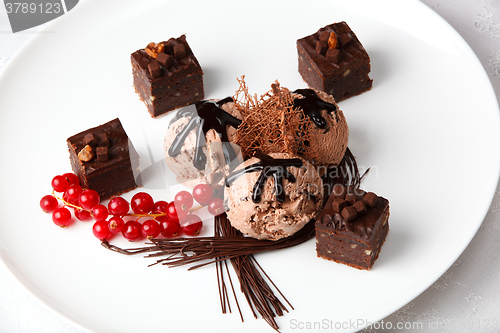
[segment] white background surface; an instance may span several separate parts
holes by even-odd
[[[500,263],[495,259],[500,250],[498,221],[500,208],[500,196],[497,192],[489,213],[471,244],[451,268],[424,293],[384,320],[384,327],[395,327],[400,323],[408,323],[418,328],[413,331],[445,332],[500,332],[500,321],[498,299],[500,288],[496,285],[500,271]],[[500,3],[496,1],[433,1],[425,0],[424,2],[448,21],[464,38],[476,53],[487,72],[498,97],[500,93]],[[81,332],[81,330],[61,319],[41,305],[18,284],[4,268],[0,265],[0,332]],[[4,7],[0,11],[0,70],[22,44],[31,36],[33,32],[11,34]],[[371,329],[376,333],[384,330]],[[400,331],[412,331],[408,328]]]

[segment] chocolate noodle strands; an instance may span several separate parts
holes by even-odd
[[[293,309],[291,305],[264,271],[253,256],[256,253],[281,249],[297,245],[309,240],[315,236],[314,219],[305,225],[302,229],[292,236],[275,241],[259,240],[244,236],[231,226],[225,213],[215,217],[214,230],[214,236],[206,237],[162,239],[154,239],[144,247],[129,249],[122,249],[103,241],[102,245],[107,249],[126,255],[144,254],[149,258],[161,258],[149,266],[160,263],[169,267],[189,266],[189,270],[215,263],[222,313],[231,312],[229,297],[230,293],[226,281],[228,281],[242,321],[243,317],[228,267],[227,260],[231,264],[240,284],[240,288],[255,317],[259,314],[275,330],[279,329],[274,317],[283,315],[288,310],[276,295],[274,291]],[[355,159],[348,148],[341,162],[337,167],[329,168],[323,178],[325,189],[325,198],[328,198],[335,184],[359,186],[361,178]]]

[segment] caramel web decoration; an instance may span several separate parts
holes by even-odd
[[[271,90],[259,97],[250,95],[243,76],[237,80],[240,85],[233,98],[234,104],[243,116],[243,122],[237,129],[236,143],[240,146],[245,156],[253,156],[258,149],[266,154],[287,152],[297,155],[308,155],[312,160],[317,159],[317,152],[309,147],[308,143],[310,139],[310,129],[315,125],[304,113],[300,108],[294,106],[294,94],[288,89],[280,86],[278,80],[271,85]]]

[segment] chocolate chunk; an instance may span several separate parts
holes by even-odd
[[[346,202],[350,205],[353,205],[356,201],[357,197],[355,193],[348,193],[345,198]]]
[[[180,59],[186,56],[186,53],[185,48],[183,44],[178,44],[174,46],[174,56],[176,59]]]
[[[346,191],[344,186],[340,184],[335,184],[333,188],[333,195],[340,198],[345,199]]]
[[[348,222],[352,221],[357,218],[357,212],[355,208],[351,206],[348,206],[343,209],[341,214],[344,219]]]
[[[362,201],[367,192],[358,188],[356,192],[357,197],[356,201]]]
[[[160,43],[164,45],[164,47],[163,52],[167,54],[171,53],[173,49],[173,45],[168,42],[170,41],[163,41]]]
[[[332,203],[332,208],[335,212],[340,213],[344,208],[348,206],[348,203],[344,200],[340,198],[335,198]]]
[[[322,41],[318,41],[316,44],[316,52],[320,54],[325,54],[325,53],[328,48],[328,44],[326,42]]]
[[[108,148],[106,147],[97,147],[96,150],[96,157],[97,161],[102,162],[108,161],[109,157],[108,152]]]
[[[349,33],[346,33],[339,36],[338,37],[338,41],[342,47],[348,44],[352,39]]]
[[[326,57],[327,61],[332,62],[337,64],[340,60],[340,53],[339,49],[334,48],[330,48],[326,53]]]
[[[323,31],[319,34],[319,40],[325,42],[327,42],[330,35],[330,32],[325,30]]]
[[[162,65],[166,68],[168,68],[173,64],[173,60],[172,56],[169,55],[164,53],[159,53],[157,57],[157,62]]]
[[[364,196],[363,201],[366,205],[367,206],[371,208],[375,207],[378,202],[378,197],[375,193],[371,192],[369,192]]]
[[[88,133],[90,134],[85,135],[82,142],[84,146],[88,145],[91,146],[95,146],[97,143],[98,142],[96,136],[92,133]]]
[[[367,210],[366,206],[363,201],[358,201],[354,203],[353,206],[357,212],[358,216],[362,216],[362,215],[366,214]]]
[[[164,43],[166,48],[168,45],[172,50],[175,46],[175,45],[179,44],[179,43],[176,38],[171,38],[165,43]]]
[[[148,66],[148,69],[150,73],[153,78],[159,77],[161,74],[161,69],[159,66],[157,61],[155,60],[154,60],[150,62]]]
[[[98,146],[101,147],[110,147],[111,145],[111,143],[106,132],[102,132],[97,134],[98,140]]]

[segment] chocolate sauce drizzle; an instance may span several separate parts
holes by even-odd
[[[308,116],[315,124],[318,128],[322,129],[326,129],[327,125],[327,121],[323,117],[320,112],[325,109],[330,115],[333,111],[337,120],[337,107],[333,104],[324,101],[318,97],[314,90],[310,89],[297,89],[292,93],[300,94],[305,98],[298,98],[294,99],[294,107],[299,107],[303,110],[304,114]]]
[[[198,170],[204,170],[206,163],[206,157],[203,151],[203,145],[201,139],[206,137],[207,132],[211,129],[215,130],[221,139],[222,148],[224,157],[227,164],[236,159],[237,155],[230,143],[227,133],[226,126],[231,126],[236,128],[243,122],[220,108],[223,104],[234,101],[231,97],[227,97],[217,102],[207,100],[203,100],[195,103],[196,111],[192,108],[187,107],[179,110],[169,125],[181,118],[186,117],[192,117],[184,128],[178,133],[168,151],[169,157],[175,157],[179,155],[186,139],[192,130],[196,130],[196,139],[195,154],[193,164]]]
[[[298,167],[302,167],[302,160],[297,158],[291,159],[275,159],[266,154],[258,152],[256,154],[260,161],[245,168],[234,172],[226,178],[226,186],[230,186],[234,181],[245,173],[262,171],[258,179],[253,188],[252,197],[252,201],[256,203],[260,202],[262,190],[267,179],[271,176],[274,178],[274,183],[277,201],[284,202],[286,197],[282,182],[285,177],[289,182],[294,183],[296,180],[295,176],[288,171],[286,167],[291,166]]]

